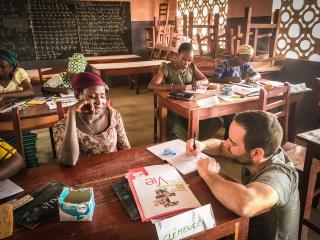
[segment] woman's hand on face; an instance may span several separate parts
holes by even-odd
[[[77,112],[80,113],[85,113],[91,115],[95,114],[96,110],[95,111],[94,103],[92,101],[88,100],[80,100],[75,104],[74,104],[72,108]]]
[[[179,84],[174,84],[172,88],[174,92],[175,91],[178,92],[182,92],[186,90],[186,85],[185,85],[182,83],[177,83]]]

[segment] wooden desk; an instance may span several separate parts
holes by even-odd
[[[191,101],[175,100],[167,98],[169,91],[162,91],[156,90],[154,92],[156,96],[160,112],[159,111],[160,123],[160,141],[167,141],[167,109],[189,120],[188,121],[188,137],[192,138],[194,132],[198,137],[199,129],[199,121],[202,120],[228,115],[248,110],[254,110],[258,109],[258,97],[252,97],[233,102],[227,102],[219,99],[220,103],[212,107],[201,108],[197,105],[196,100],[214,95],[214,93],[197,94],[194,100]],[[289,128],[290,130],[288,136],[289,141],[294,142],[296,125],[296,116],[299,111],[302,97],[304,93],[297,93],[291,94],[290,99],[291,103],[289,121]]]
[[[93,56],[85,57],[85,59],[88,63],[89,64],[109,63],[126,62],[130,62],[139,61],[141,60],[141,56],[133,54],[128,54],[130,55],[121,55],[103,56]]]
[[[317,180],[317,172],[312,174],[311,173],[311,168],[316,166],[312,166],[313,159],[318,159],[314,161],[320,161],[320,129],[316,129],[308,132],[302,133],[297,135],[297,138],[307,143],[306,151],[306,155],[303,170],[299,179],[300,203],[301,208],[300,229],[301,232],[302,228],[302,224],[306,225],[311,229],[319,234],[319,226],[317,230],[313,229],[313,227],[308,224],[311,213],[312,204],[313,196],[313,189],[311,192],[308,190],[315,188]]]
[[[50,110],[48,106],[45,104],[41,104],[43,105],[39,105],[31,106],[22,111],[19,112],[20,117],[21,121],[21,126],[22,130],[33,130],[52,127],[58,120],[57,111],[55,110]],[[12,123],[10,122],[4,122],[0,120],[0,132],[4,132],[8,130],[12,129]]]
[[[136,76],[137,74],[154,73],[157,67],[161,65],[161,63],[165,62],[169,62],[168,61],[162,60],[154,60],[152,61],[143,61],[135,62],[117,63],[95,64],[90,64],[92,71],[101,76],[101,78],[117,76],[122,76],[126,75],[130,76]],[[135,77],[136,83],[136,92],[138,95],[139,91],[139,83],[137,78]],[[130,82],[129,83],[131,87],[131,77],[130,78]]]
[[[135,239],[139,240],[146,239],[157,239],[155,227],[152,223],[142,223],[140,220],[136,221],[131,221],[124,208],[111,187],[111,182],[118,178],[123,177],[129,168],[141,167],[156,164],[161,164],[164,162],[146,150],[146,146],[138,148],[80,159],[76,166],[71,168],[64,167],[57,164],[48,165],[28,170],[13,178],[12,180],[26,190],[24,194],[30,193],[51,180],[56,180],[61,182],[66,185],[74,187],[93,187],[96,204],[92,222],[59,222],[58,214],[52,218],[43,223],[33,230],[28,230],[19,226],[15,226],[12,239],[45,239],[47,240],[56,239]],[[238,216],[228,210],[218,202],[211,193],[209,189],[197,173],[193,173],[186,176],[185,179],[193,192],[202,205],[203,205],[211,202],[217,225],[216,227],[195,238],[198,239],[214,239],[229,235],[234,233],[238,233],[238,239],[247,239],[248,227],[248,223],[249,219]]]

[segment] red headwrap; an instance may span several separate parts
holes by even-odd
[[[95,86],[106,86],[106,85],[102,79],[96,74],[89,72],[84,72],[76,74],[71,78],[71,85],[73,90],[77,92],[80,92],[87,88]]]

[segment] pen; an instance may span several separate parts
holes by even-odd
[[[244,98],[244,96],[242,95],[234,95],[230,96],[230,98]]]
[[[193,144],[193,149],[196,150],[196,134],[194,131],[194,134],[193,141],[194,139]]]

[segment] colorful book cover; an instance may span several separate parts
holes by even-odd
[[[156,165],[133,169],[130,169],[127,178],[141,217],[142,221],[148,221],[152,219],[157,219],[177,214],[187,210],[201,206],[199,202],[183,179],[174,167],[168,164],[163,165]]]

